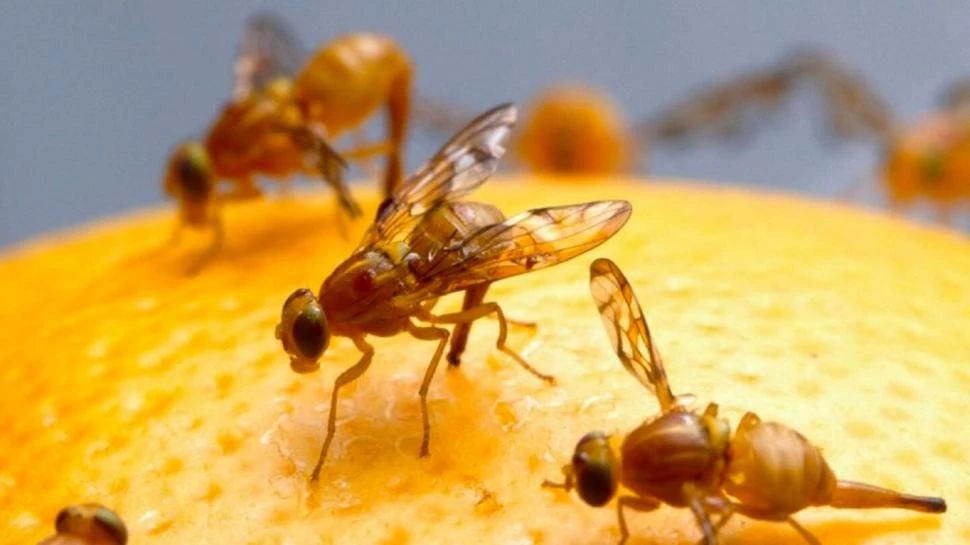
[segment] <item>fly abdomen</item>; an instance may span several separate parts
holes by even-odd
[[[723,490],[738,500],[744,513],[754,518],[771,519],[785,519],[789,515],[811,505],[825,505],[829,503],[836,485],[836,479],[820,451],[798,432],[781,424],[769,422],[763,423],[753,413],[748,413],[742,420],[729,446],[729,459]]]

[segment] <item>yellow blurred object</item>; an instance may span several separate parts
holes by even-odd
[[[624,121],[619,109],[608,95],[591,87],[574,84],[562,84],[548,89],[534,99],[523,122],[521,132],[514,142],[516,157],[532,171],[541,174],[562,174],[576,176],[608,175],[629,170],[633,165],[635,155],[647,155],[636,148],[643,146]]]
[[[538,335],[512,329],[508,344],[525,351],[533,366],[557,376],[558,386],[545,385],[493,350],[496,322],[476,324],[463,365],[438,376],[431,388],[431,457],[417,458],[421,429],[417,388],[434,346],[403,336],[377,340],[375,365],[343,396],[338,431],[315,494],[308,494],[306,477],[317,457],[331,381],[357,358],[352,343],[336,339],[317,374],[297,376],[273,333],[285,297],[297,287],[316,287],[357,242],[339,237],[329,193],[238,204],[226,209],[227,246],[197,277],[184,272],[207,242],[206,233],[175,249],[162,248],[174,218],[171,210],[143,213],[27,244],[0,258],[0,362],[0,544],[34,543],[50,533],[56,512],[67,504],[97,501],[115,510],[127,523],[132,543],[315,544],[376,543],[613,544],[618,537],[615,509],[586,507],[578,498],[539,487],[544,478],[557,479],[579,436],[592,429],[624,433],[658,411],[655,400],[617,363],[588,292],[588,265],[595,256],[610,255],[636,285],[675,390],[718,403],[734,424],[747,409],[794,427],[820,447],[838,476],[909,492],[945,496],[951,512],[940,516],[897,511],[807,510],[795,516],[825,544],[970,543],[970,476],[966,470],[970,337],[970,242],[956,234],[835,205],[691,185],[647,185],[635,180],[582,184],[523,178],[489,183],[473,197],[511,212],[537,206],[624,197],[635,206],[631,221],[616,237],[588,255],[557,267],[497,283],[489,292],[512,317],[539,322]],[[634,543],[689,544],[699,536],[689,511],[665,509],[628,516]],[[802,543],[791,527],[737,518],[721,534],[724,544]],[[377,193],[358,190],[367,211],[371,218]]]

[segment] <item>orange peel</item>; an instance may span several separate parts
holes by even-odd
[[[302,194],[226,208],[227,245],[198,276],[184,274],[207,241],[202,235],[175,248],[162,248],[174,220],[172,210],[144,211],[27,243],[0,256],[0,392],[0,544],[32,543],[51,533],[54,514],[67,504],[98,500],[118,512],[127,522],[132,543],[312,544],[433,542],[535,544],[612,543],[619,537],[614,509],[590,509],[575,497],[539,487],[544,478],[555,479],[579,437],[587,431],[625,432],[657,412],[656,402],[616,362],[587,289],[588,265],[595,256],[609,256],[625,270],[643,303],[675,390],[718,402],[735,424],[746,409],[790,425],[821,446],[837,476],[948,499],[950,513],[939,516],[893,511],[805,510],[796,517],[825,544],[970,543],[970,476],[966,469],[970,334],[970,242],[957,234],[833,204],[691,184],[643,184],[634,179],[582,184],[507,178],[491,182],[474,196],[510,213],[533,207],[615,197],[632,201],[635,213],[620,234],[587,256],[550,269],[499,282],[489,292],[512,317],[539,322],[537,334],[513,330],[508,344],[525,350],[533,365],[558,377],[557,386],[543,384],[494,351],[495,321],[476,324],[463,366],[440,374],[431,386],[431,457],[417,458],[421,427],[417,388],[433,346],[404,336],[376,340],[377,357],[370,371],[343,396],[338,431],[318,489],[310,493],[306,479],[323,436],[326,403],[333,378],[357,358],[351,343],[336,339],[316,375],[296,376],[273,333],[282,303],[296,287],[316,288],[354,244],[338,234],[330,195]],[[628,516],[634,543],[692,544],[699,536],[688,511],[666,509]],[[724,543],[801,543],[789,526],[738,518],[723,531]],[[366,210],[376,208],[376,193],[359,189]]]

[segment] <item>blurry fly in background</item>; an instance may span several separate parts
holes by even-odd
[[[213,241],[190,271],[197,272],[221,246],[225,237],[220,208],[227,202],[257,198],[263,195],[255,177],[287,182],[294,175],[305,174],[328,182],[336,191],[341,209],[351,218],[363,214],[342,177],[348,161],[361,161],[376,155],[386,155],[387,163],[383,178],[383,193],[388,196],[402,179],[402,152],[409,114],[413,65],[407,54],[388,36],[359,32],[339,36],[309,54],[284,21],[271,13],[258,13],[248,19],[234,67],[234,87],[232,95],[199,141],[189,140],[178,144],[169,159],[163,179],[163,191],[179,203],[179,221],[172,238],[173,244],[184,226],[212,229]],[[356,132],[383,107],[387,110],[387,136],[382,142],[370,143],[355,142],[355,148],[338,151],[330,143],[347,133]]]
[[[513,145],[516,160],[531,172],[559,175],[613,175],[631,172],[644,163],[651,147],[682,145],[702,137],[724,141],[739,140],[787,105],[804,85],[819,95],[825,106],[825,136],[841,141],[872,141],[881,148],[883,160],[869,177],[845,181],[841,198],[853,198],[862,185],[874,182],[880,185],[891,208],[898,213],[920,200],[931,203],[940,221],[953,225],[953,211],[970,201],[970,78],[958,81],[946,90],[936,111],[913,124],[902,124],[893,118],[890,110],[861,77],[844,67],[833,55],[818,49],[802,49],[785,56],[772,66],[748,72],[704,87],[653,116],[629,124],[608,94],[589,86],[566,84],[552,85],[533,99]],[[431,131],[450,131],[471,117],[458,106],[436,99],[418,96],[414,104],[414,122]]]

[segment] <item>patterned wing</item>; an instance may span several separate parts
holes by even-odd
[[[641,141],[653,144],[663,143],[676,144],[698,136],[714,136],[722,138],[735,138],[745,135],[765,118],[780,109],[793,96],[799,73],[786,63],[776,66],[740,74],[722,82],[708,85],[674,104],[654,117],[634,126],[634,132]]]
[[[516,108],[511,104],[503,104],[488,111],[473,120],[447,142],[413,175],[396,189],[392,196],[385,200],[379,208],[374,222],[361,241],[357,251],[362,251],[375,244],[400,238],[409,232],[425,212],[437,205],[457,200],[467,195],[482,184],[496,169],[499,161],[506,151],[505,146],[517,115]]]
[[[624,367],[648,389],[656,394],[663,413],[669,412],[678,405],[677,401],[670,388],[661,357],[653,341],[642,309],[631,286],[619,268],[609,259],[599,258],[592,263],[590,269],[590,287],[592,296],[603,321],[607,333],[617,355]]]
[[[847,68],[831,55],[821,51],[807,50],[798,52],[791,57],[790,63],[801,77],[815,84],[826,102],[831,133],[845,139],[864,138],[889,139],[894,129],[895,122],[889,109],[862,77]]]
[[[566,261],[593,249],[612,237],[629,219],[631,207],[627,201],[598,201],[576,205],[535,209],[513,216],[500,223],[484,227],[449,248],[443,248],[423,270],[419,280],[423,286],[417,295],[423,299],[440,295],[546,268]]]
[[[252,15],[247,22],[234,66],[234,79],[233,100],[239,100],[264,87],[270,82],[280,77],[291,78],[298,73],[306,57],[305,48],[296,37],[290,26],[279,16],[269,12]]]

